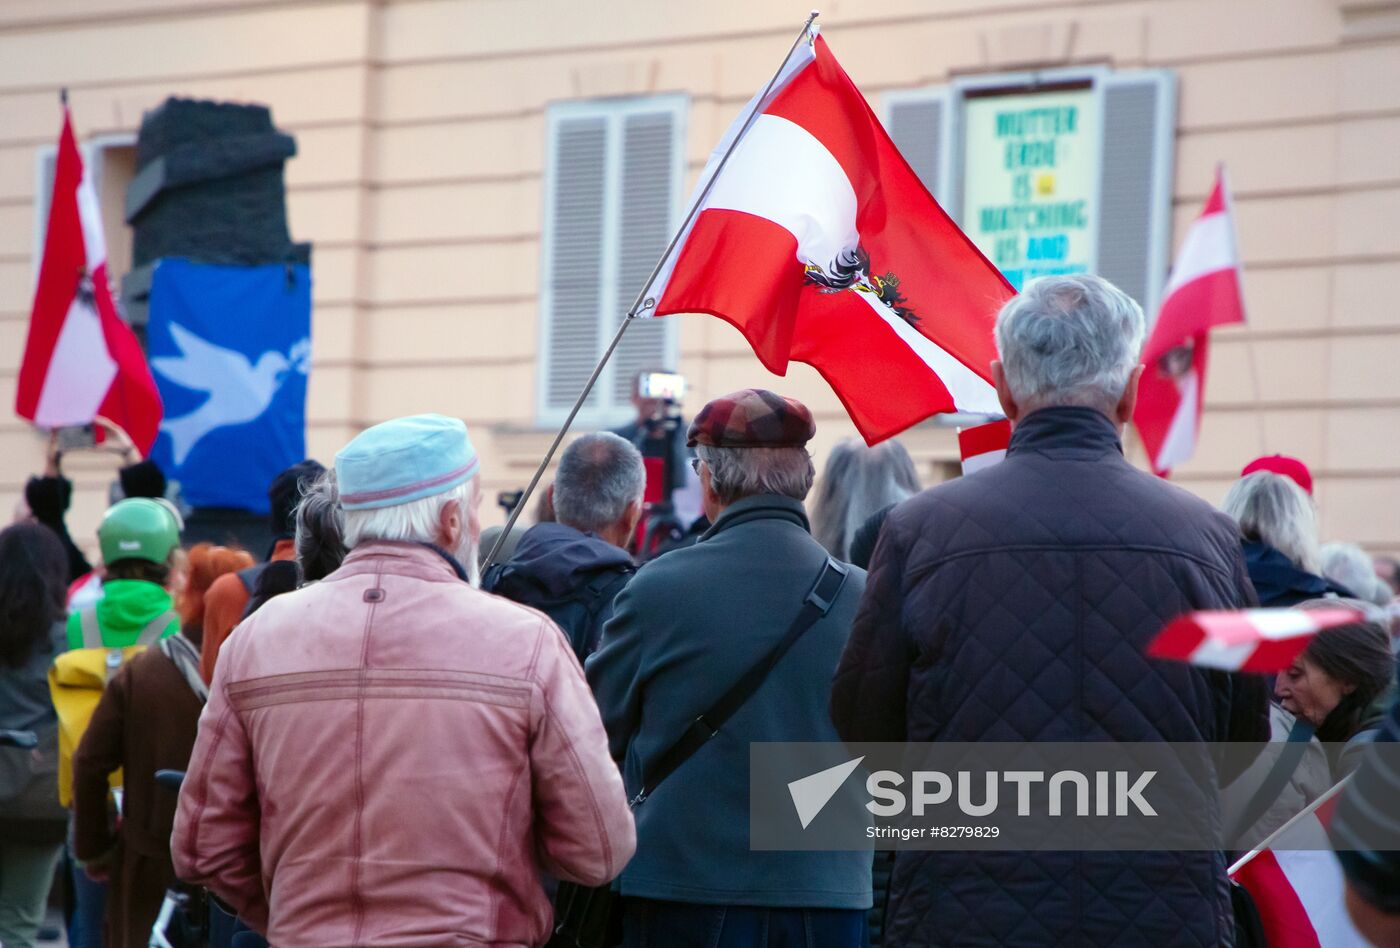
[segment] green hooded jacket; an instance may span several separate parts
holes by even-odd
[[[95,608],[104,648],[123,648],[135,645],[142,630],[164,613],[171,612],[171,619],[161,638],[177,634],[180,630],[179,618],[173,612],[172,597],[163,587],[151,582],[127,579],[107,581],[103,587],[104,595]],[[66,627],[68,649],[83,648],[83,637],[80,611],[69,615]]]

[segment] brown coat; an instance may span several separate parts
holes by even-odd
[[[170,659],[157,649],[150,649],[127,662],[109,683],[74,756],[74,848],[78,859],[87,862],[117,848],[107,906],[107,946],[146,946],[166,888],[175,879],[168,846],[178,797],[172,791],[156,786],[153,776],[158,769],[186,769],[195,741],[202,704]],[[124,784],[123,818],[118,832],[112,832],[108,801],[108,774],[121,767]]]

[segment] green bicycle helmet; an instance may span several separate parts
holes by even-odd
[[[146,498],[127,498],[108,509],[98,528],[98,539],[104,562],[110,564],[119,560],[138,559],[160,564],[165,563],[171,552],[179,543],[179,525],[171,508],[158,501]]]

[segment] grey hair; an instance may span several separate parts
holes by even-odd
[[[1359,598],[1381,606],[1388,606],[1392,598],[1389,588],[1376,574],[1371,559],[1359,545],[1353,543],[1333,542],[1322,546],[1320,557],[1322,575],[1348,590]]]
[[[335,570],[346,555],[344,536],[344,513],[340,508],[335,470],[331,467],[306,487],[295,514],[295,543],[296,558],[306,581],[315,581],[323,578]]]
[[[640,502],[645,488],[645,468],[641,454],[633,444],[613,433],[599,432],[580,436],[570,444],[561,457],[555,477],[553,492],[555,516],[559,522],[584,532],[601,531],[617,523],[623,516],[629,504]]]
[[[995,328],[996,345],[1011,395],[1026,412],[1053,406],[1084,406],[1111,413],[1121,398],[1134,368],[1138,365],[1145,334],[1145,320],[1141,307],[1114,285],[1093,274],[1042,277],[1026,284],[1021,293],[1007,302],[997,316]]]
[[[776,494],[803,501],[812,487],[815,471],[811,456],[804,447],[763,447],[743,448],[696,445],[696,454],[709,470],[711,488],[722,503],[729,505],[745,497],[763,494]]]
[[[916,468],[908,452],[898,441],[890,440],[874,447],[868,447],[859,438],[849,438],[836,444],[827,459],[817,490],[812,517],[812,534],[834,557],[843,560],[849,559],[850,544],[855,534],[872,515],[919,492],[921,488]]]
[[[1292,479],[1267,471],[1256,471],[1236,481],[1230,488],[1222,504],[1222,509],[1238,522],[1245,539],[1262,542],[1278,550],[1300,569],[1315,574],[1319,572],[1320,562],[1315,509],[1309,496]]]
[[[440,517],[442,509],[452,503],[460,504],[464,521],[468,504],[472,501],[475,478],[442,493],[392,506],[357,510],[343,510],[345,547],[352,550],[363,543],[377,540],[434,544],[437,542]]]

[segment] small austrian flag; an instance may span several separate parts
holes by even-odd
[[[1311,637],[1324,629],[1354,623],[1365,618],[1358,610],[1344,607],[1311,609],[1260,609],[1237,611],[1197,611],[1178,617],[1157,635],[1146,651],[1149,656],[1188,662],[1195,665],[1229,671],[1274,672],[1284,670],[1305,649]]]
[[[973,427],[959,429],[958,438],[962,461],[963,474],[968,475],[996,464],[1005,458],[1010,440],[1012,427],[1009,420],[1005,419]]]

